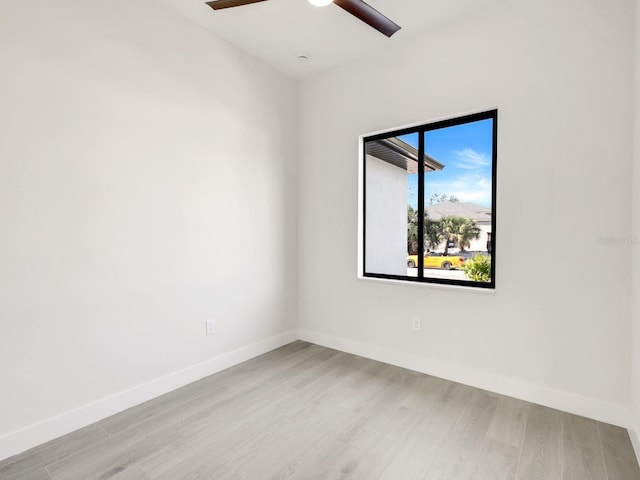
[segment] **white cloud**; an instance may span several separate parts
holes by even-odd
[[[472,149],[469,148],[453,152],[454,160],[454,166],[461,169],[470,170],[483,169],[491,164],[490,160],[487,155],[477,152]]]

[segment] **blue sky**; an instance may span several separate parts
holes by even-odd
[[[491,208],[492,148],[492,118],[469,123],[426,132],[425,137],[425,152],[446,166],[440,171],[425,173],[425,205],[429,204],[430,197],[435,193],[453,195],[461,201],[474,203]],[[408,202],[412,207],[417,208],[417,174],[409,174],[408,179]],[[418,148],[418,133],[398,137],[416,148]]]

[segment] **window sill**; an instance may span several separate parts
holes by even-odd
[[[466,291],[474,293],[488,294],[492,295],[496,293],[496,288],[486,288],[458,285],[451,285],[438,283],[420,282],[408,281],[402,280],[381,278],[358,275],[358,280],[373,282],[379,282],[397,285],[406,285],[418,287],[423,287],[449,290]]]

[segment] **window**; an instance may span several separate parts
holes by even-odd
[[[361,256],[360,274],[366,277],[495,289],[496,228],[495,205],[496,201],[497,110],[464,116],[362,137],[361,181]]]

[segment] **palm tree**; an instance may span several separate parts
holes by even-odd
[[[476,239],[480,238],[481,230],[477,225],[475,221],[470,218],[466,218],[464,223],[462,224],[459,237],[458,236],[457,242],[459,246],[461,251],[470,246],[470,241]]]
[[[430,250],[434,250],[441,244],[444,239],[444,231],[443,233],[441,222],[433,220],[429,218],[427,213],[425,210],[424,229],[425,232],[424,237],[424,244],[429,247]]]
[[[445,242],[445,246],[444,255],[448,255],[448,251],[450,242],[455,242],[456,237],[458,234],[461,226],[464,221],[464,217],[454,216],[448,216],[441,219],[439,223],[442,231]]]
[[[465,247],[470,246],[470,240],[479,238],[481,232],[475,221],[468,217],[454,216],[441,218],[440,222],[443,235],[446,241],[445,251],[445,255],[448,255],[449,243],[452,242],[458,245],[461,251],[464,251]]]

